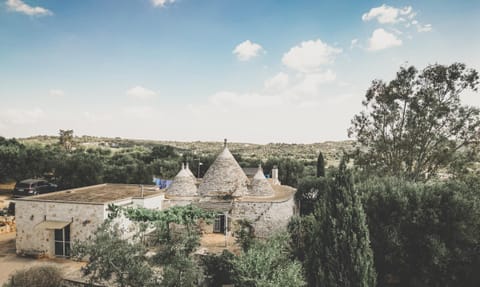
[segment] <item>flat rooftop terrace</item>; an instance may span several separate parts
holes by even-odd
[[[114,184],[106,183],[108,184],[103,184],[65,190],[35,196],[20,198],[19,201],[48,201],[80,203],[86,203],[103,204],[133,198],[138,198],[142,196],[142,189],[140,185],[136,184]],[[163,192],[156,190],[154,185],[143,185],[143,197],[149,197],[162,194]]]

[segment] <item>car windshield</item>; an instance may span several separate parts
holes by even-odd
[[[28,183],[20,183],[16,184],[16,187],[19,188],[29,188],[30,186],[30,184]]]

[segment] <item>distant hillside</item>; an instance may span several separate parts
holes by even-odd
[[[337,164],[343,152],[351,150],[355,141],[328,141],[323,143],[303,144],[271,143],[267,144],[258,144],[229,142],[228,145],[233,154],[237,154],[246,159],[257,159],[264,160],[275,157],[290,158],[307,161],[316,161],[319,151],[323,153],[328,166]],[[149,148],[156,145],[166,145],[174,147],[180,153],[188,151],[201,155],[217,154],[223,148],[223,142],[208,142],[196,141],[192,142],[170,141],[143,140],[116,138],[95,137],[89,136],[83,136],[74,138],[75,144],[87,147],[98,147],[114,149],[119,149],[130,148],[138,146]],[[40,144],[45,145],[58,143],[59,139],[55,136],[35,136],[33,137],[23,138],[18,140],[26,144]]]

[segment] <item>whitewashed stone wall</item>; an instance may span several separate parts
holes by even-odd
[[[287,226],[290,219],[295,213],[295,202],[293,196],[286,201],[280,202],[235,202],[231,215],[234,220],[246,219],[252,222],[255,230],[255,235],[258,237],[267,237],[277,231],[284,230]]]
[[[103,222],[106,215],[105,207],[103,204],[99,205],[88,204],[70,203],[23,201],[16,201],[16,217],[17,227],[16,246],[17,254],[24,255],[30,255],[54,257],[54,230],[49,230],[35,227],[45,220],[52,221],[73,221],[70,225],[71,239],[73,245],[74,240],[85,241]]]

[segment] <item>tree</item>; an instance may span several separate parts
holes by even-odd
[[[59,144],[64,147],[66,151],[70,151],[72,149],[73,145],[73,135],[74,131],[72,130],[64,130],[60,129],[59,132]]]
[[[322,152],[319,152],[319,155],[317,161],[317,177],[324,177],[325,175],[325,165],[324,158]]]
[[[235,255],[227,250],[223,250],[221,254],[217,255],[215,254],[210,254],[202,255],[200,258],[202,265],[204,268],[206,277],[205,282],[206,286],[217,287],[221,287],[227,284],[231,284],[234,268],[232,262],[235,256]]]
[[[301,215],[306,215],[311,214],[314,210],[317,203],[324,195],[328,186],[328,181],[323,177],[316,177],[310,176],[301,179],[298,185],[297,193],[295,193],[295,198],[298,202]]]
[[[298,179],[303,175],[304,169],[304,163],[290,158],[273,158],[267,160],[264,165],[264,170],[271,170],[274,166],[278,166],[279,175],[279,179],[282,184],[296,187]]]
[[[0,182],[6,182],[13,179],[17,180],[22,179],[18,175],[19,168],[20,164],[19,158],[21,153],[24,149],[24,146],[15,139],[6,139],[0,136]]]
[[[455,63],[449,66],[437,64],[428,66],[420,72],[413,66],[407,68],[401,67],[395,79],[387,83],[380,80],[375,80],[367,91],[363,106],[367,109],[354,117],[349,132],[349,137],[356,137],[359,145],[354,156],[356,163],[366,171],[382,175],[400,176],[416,181],[432,178],[440,169],[449,167],[457,157],[454,156],[463,149],[477,147],[479,143],[480,127],[480,113],[479,108],[461,105],[460,95],[468,89],[476,91],[479,83],[479,77],[477,71],[466,68],[465,64]]]
[[[85,242],[77,242],[74,246],[72,252],[75,258],[80,259],[88,258],[88,262],[86,266],[82,268],[83,276],[89,276],[92,283],[113,283],[117,286],[125,287],[130,286],[155,286],[156,280],[152,269],[147,260],[146,253],[147,251],[141,243],[135,240],[129,240],[122,237],[123,231],[119,229],[118,225],[112,224],[112,220],[107,220],[103,225],[99,227],[94,236]]]
[[[304,266],[308,281],[310,286],[351,286],[366,287],[375,286],[376,278],[373,259],[373,254],[370,246],[369,233],[366,223],[365,214],[359,197],[353,187],[350,174],[346,169],[344,160],[342,161],[339,170],[333,174],[333,178],[329,182],[329,187],[325,195],[325,199],[318,202],[315,212],[304,220],[305,226],[293,228],[303,233],[294,235],[297,240],[306,240],[296,245],[309,247],[305,254]]]
[[[127,209],[123,210],[125,216],[131,220],[141,222],[151,223],[155,228],[153,234],[153,241],[156,246],[156,253],[152,258],[152,264],[164,267],[161,286],[198,286],[203,279],[203,271],[194,257],[193,254],[200,244],[200,232],[197,227],[199,220],[203,220],[210,222],[216,214],[191,205],[186,206],[175,206],[165,210],[154,210],[141,208]]]
[[[279,234],[266,241],[256,241],[247,251],[243,252],[232,260],[234,273],[233,277],[235,286],[256,287],[262,287],[289,286],[294,287],[306,285],[303,277],[301,264],[295,260],[291,260],[288,256],[289,252],[287,236],[283,234]]]
[[[369,224],[370,236],[375,257],[375,264],[378,274],[379,286],[386,286],[393,277],[403,286],[463,286],[467,287],[480,286],[480,255],[478,247],[480,246],[480,196],[478,192],[480,185],[478,177],[463,181],[446,181],[433,184],[415,183],[396,178],[375,178],[364,181],[357,186],[364,195],[364,204]]]

